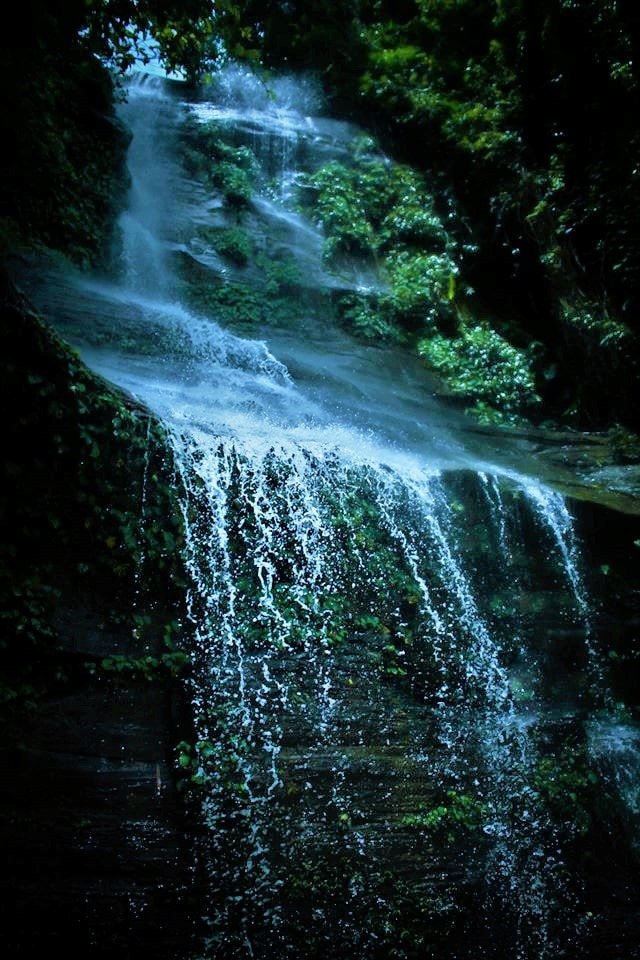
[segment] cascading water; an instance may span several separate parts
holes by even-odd
[[[590,613],[569,513],[560,495],[468,448],[451,415],[437,406],[399,354],[359,346],[316,315],[312,323],[266,331],[271,345],[225,330],[216,317],[184,306],[174,265],[182,257],[212,285],[243,274],[203,241],[206,231],[230,220],[219,202],[180,170],[176,148],[181,123],[214,120],[255,153],[263,169],[247,218],[258,245],[287,247],[310,286],[322,290],[360,281],[356,275],[333,277],[320,262],[322,234],[290,205],[297,174],[346,153],[353,128],[307,114],[318,107],[314,92],[285,80],[268,96],[248,74],[227,73],[216,101],[188,105],[156,79],[133,81],[122,113],[134,132],[130,155],[131,203],[122,220],[124,270],[121,281],[77,280],[71,296],[48,307],[93,368],[138,397],[167,427],[174,453],[184,528],[193,670],[190,689],[196,737],[179,758],[206,828],[200,851],[208,872],[205,957],[397,957],[552,958],[579,954],[587,920],[571,849],[581,824],[561,809],[554,784],[568,771],[588,782],[575,725],[601,695],[603,676],[589,627]],[[592,751],[607,765],[612,742],[625,761],[616,767],[620,792],[634,793],[623,771],[637,762],[637,742],[591,726]],[[571,636],[575,661],[558,696],[552,647],[561,632]]]

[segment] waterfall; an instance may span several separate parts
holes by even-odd
[[[175,170],[171,150],[173,112],[170,98],[164,91],[162,80],[144,75],[130,85],[126,104],[122,109],[125,121],[138,132],[131,142],[128,159],[131,181],[127,208],[120,220],[123,242],[123,266],[126,286],[143,292],[167,293],[169,275],[165,253],[165,241],[172,218],[173,181]]]
[[[563,497],[501,459],[494,463],[470,448],[452,413],[437,405],[400,351],[364,347],[333,326],[310,297],[290,327],[281,323],[246,334],[224,322],[222,299],[209,310],[187,301],[179,263],[209,293],[236,282],[256,283],[253,267],[221,257],[207,238],[233,228],[239,216],[181,164],[180,132],[184,124],[217,123],[236,148],[249,147],[260,166],[244,220],[259,251],[285,250],[319,303],[333,287],[361,283],[362,274],[335,276],[321,261],[322,232],[292,204],[298,175],[347,152],[355,128],[322,117],[316,89],[283,79],[269,91],[246,71],[234,68],[222,76],[211,100],[188,102],[148,77],[133,82],[122,114],[132,128],[130,205],[121,222],[123,274],[117,279],[78,279],[60,325],[93,368],[140,399],[166,426],[172,447],[185,534],[194,743],[182,745],[178,765],[204,827],[199,855],[207,870],[205,956],[218,958],[395,957],[486,957],[546,960],[579,952],[587,920],[572,850],[582,823],[564,809],[556,787],[562,778],[589,783],[582,720],[605,683],[572,519]],[[592,755],[614,766],[618,789],[637,810],[637,739],[601,724],[589,728]],[[557,637],[568,637],[575,655],[559,693],[555,665]]]

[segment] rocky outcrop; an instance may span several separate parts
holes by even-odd
[[[184,689],[176,674],[187,661],[177,650],[176,560],[155,554],[154,539],[175,529],[170,506],[166,456],[147,416],[89,372],[36,315],[16,289],[4,281],[0,322],[3,361],[2,398],[6,421],[1,509],[3,532],[0,566],[2,641],[0,645],[1,735],[0,841],[5,859],[0,882],[6,956],[26,957],[51,948],[93,957],[154,956],[167,959],[188,956],[198,919],[194,825],[187,822],[174,779],[174,747],[189,728]],[[132,531],[140,532],[140,492],[146,468],[154,472],[146,484],[148,519],[143,557]]]
[[[25,957],[51,949],[89,957],[152,956],[168,960],[188,956],[192,951],[199,916],[197,862],[194,856],[194,826],[185,821],[183,804],[174,785],[173,748],[178,739],[182,696],[172,680],[154,681],[91,676],[86,665],[100,663],[106,652],[126,651],[128,655],[145,655],[127,636],[109,631],[94,619],[96,613],[63,607],[57,612],[56,637],[60,668],[68,678],[42,698],[34,715],[22,721],[12,748],[3,743],[0,836],[4,857],[0,896],[5,913],[3,938],[8,957]]]

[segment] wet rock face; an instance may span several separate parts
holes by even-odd
[[[2,874],[3,940],[9,956],[25,957],[49,947],[94,956],[158,954],[169,959],[187,954],[199,912],[194,906],[195,866],[190,829],[172,779],[173,747],[182,735],[184,699],[171,672],[181,664],[174,646],[176,598],[165,536],[172,528],[164,492],[157,501],[163,456],[154,464],[153,428],[147,416],[90,374],[77,358],[45,325],[11,284],[2,284],[0,334],[4,364],[0,395],[6,412],[2,511],[3,542],[0,554],[0,607],[2,611],[0,745],[0,840],[5,857]],[[152,560],[151,540],[144,539],[150,579],[140,566],[136,540],[126,532],[140,529],[140,493],[144,486],[146,504],[162,532],[164,557]],[[157,479],[144,483],[146,468],[152,469]]]
[[[211,892],[207,899],[212,949],[224,957],[269,956],[279,949],[291,957],[320,956],[330,947],[341,957],[354,952],[364,957],[472,956],[491,939],[488,956],[508,957],[515,947],[526,957],[550,956],[564,941],[572,903],[585,903],[579,888],[592,875],[581,848],[603,869],[603,837],[612,824],[602,805],[610,801],[590,752],[587,719],[600,704],[600,666],[569,513],[561,498],[537,486],[460,471],[432,478],[417,489],[382,472],[307,458],[265,456],[216,443],[184,454],[185,493],[199,505],[186,545],[197,616],[193,686],[197,741],[184,766],[195,772],[204,817],[203,857]],[[557,881],[557,850],[561,850],[562,882]]]
[[[131,956],[185,957],[190,953],[199,914],[196,907],[197,865],[193,855],[193,829],[185,823],[183,806],[174,788],[172,756],[180,701],[171,682],[92,680],[84,665],[101,659],[105,651],[104,635],[92,616],[68,609],[65,628],[59,633],[60,664],[70,678],[40,704],[36,714],[21,730],[17,746],[2,751],[2,798],[0,830],[5,858],[1,894],[5,917],[3,937],[8,956],[23,957],[50,948],[96,957]],[[130,637],[109,634],[109,653],[131,646]]]
[[[486,523],[487,484],[470,471],[448,476],[444,503],[454,508],[455,543],[464,551],[464,579],[479,603],[478,612],[504,640],[517,628],[523,643],[502,648],[512,699],[519,703],[518,720],[535,731],[525,739],[494,697],[488,706],[483,685],[493,674],[456,671],[441,639],[446,666],[434,662],[434,623],[418,636],[417,596],[402,576],[389,597],[381,585],[401,573],[402,552],[390,553],[389,538],[377,528],[363,490],[343,504],[360,523],[337,535],[332,551],[367,561],[323,635],[295,633],[313,623],[289,612],[288,648],[265,648],[265,632],[248,632],[252,604],[261,598],[256,585],[246,595],[247,611],[234,624],[244,644],[245,707],[252,711],[254,737],[243,720],[237,679],[211,658],[221,640],[203,632],[194,653],[196,736],[206,781],[190,765],[177,774],[186,782],[180,795],[174,790],[176,747],[190,727],[181,682],[101,670],[102,661],[120,656],[132,663],[159,651],[112,621],[101,600],[80,606],[63,597],[54,616],[60,665],[67,678],[51,690],[21,738],[25,745],[3,754],[2,841],[8,855],[1,897],[9,908],[5,942],[17,958],[54,944],[98,957],[155,955],[171,960],[207,955],[224,958],[358,956],[383,960],[394,954],[408,958],[510,958],[524,915],[529,919],[523,956],[538,958],[541,944],[526,900],[505,900],[500,878],[514,856],[525,885],[537,878],[534,853],[540,843],[562,843],[564,868],[572,872],[577,886],[563,887],[593,917],[582,955],[612,957],[633,943],[635,880],[628,860],[633,822],[603,779],[594,793],[589,772],[604,772],[613,755],[607,749],[603,766],[590,766],[585,749],[585,633],[571,584],[554,553],[554,526],[509,487],[488,492],[514,508],[503,531],[500,511]],[[228,488],[235,508],[235,564],[252,563],[251,547],[237,538],[255,504],[256,472]],[[443,555],[433,548],[424,575],[439,603],[454,603],[453,568],[441,570]],[[512,590],[490,560],[505,535],[514,559]],[[615,622],[613,597],[596,626],[605,642]],[[563,911],[549,915],[549,934],[561,940],[566,919]],[[603,522],[585,505],[578,530]],[[204,719],[200,697],[216,671],[217,691],[210,689]],[[392,608],[403,603],[403,636]],[[281,567],[282,584],[291,586],[294,571]],[[277,784],[270,759],[277,741]],[[472,643],[470,625],[457,641]],[[492,738],[497,752],[487,755],[485,741]],[[519,750],[531,751],[523,767]]]
[[[639,451],[637,437],[621,428],[614,428],[605,433],[587,433],[530,427],[511,428],[507,427],[494,428],[475,425],[468,428],[487,442],[505,443],[512,457],[518,454],[536,475],[571,498],[606,507],[616,512],[634,517],[640,516]]]

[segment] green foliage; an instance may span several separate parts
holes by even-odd
[[[377,129],[388,128],[393,146],[439,181],[439,195],[452,188],[471,228],[478,255],[467,259],[464,270],[451,247],[438,247],[439,228],[425,203],[408,200],[384,223],[369,211],[366,186],[338,166],[317,178],[329,261],[351,252],[378,258],[388,252],[380,230],[428,254],[448,253],[491,314],[521,327],[524,336],[542,342],[554,371],[541,385],[544,401],[556,415],[571,409],[583,423],[609,425],[614,419],[633,427],[638,419],[627,398],[638,389],[637,342],[632,326],[640,301],[640,198],[638,179],[640,89],[636,14],[632,4],[588,0],[537,5],[499,0],[419,1],[396,10],[385,3],[363,3],[354,15],[357,39],[336,16],[336,34],[322,61],[322,48],[304,51],[320,61],[334,85],[342,79],[340,95],[361,118],[375,117]],[[266,50],[285,50],[272,34],[278,21],[257,12]],[[353,69],[334,74],[331,60],[348,36]],[[380,178],[368,144],[354,153],[356,162],[367,161],[372,181]],[[307,31],[296,29],[291,43],[296,46],[310,41]],[[389,203],[389,194],[379,189],[381,204]],[[360,326],[375,326],[369,316]],[[383,319],[395,323],[388,310]]]
[[[177,786],[179,790],[192,794],[195,788],[200,789],[207,785],[209,780],[202,763],[215,754],[215,747],[208,741],[199,741],[194,745],[182,740],[175,748],[175,764],[179,777],[177,781]]]
[[[61,250],[82,267],[104,264],[109,259],[113,223],[124,202],[126,189],[125,158],[128,135],[114,118],[112,82],[108,71],[92,60],[85,61],[78,51],[61,60],[58,50],[53,61],[35,56],[25,77],[25,55],[18,49],[3,52],[0,77],[5,93],[0,110],[0,123],[13,130],[12,149],[0,157],[0,173],[4,185],[5,240],[11,245],[45,245]]]
[[[102,669],[146,673],[154,668],[154,659],[165,676],[180,670],[186,661],[173,643],[184,581],[179,549],[183,525],[177,505],[168,445],[161,429],[88,372],[77,356],[19,303],[14,304],[8,291],[0,320],[0,343],[5,361],[2,389],[6,409],[17,410],[7,425],[0,513],[5,535],[0,553],[0,597],[4,626],[0,657],[4,677],[15,690],[29,687],[41,694],[60,680],[63,657],[58,648],[57,612],[67,604],[85,605],[139,645],[144,632],[150,659],[134,653],[133,665],[116,650]]]
[[[254,153],[247,146],[235,146],[227,141],[228,133],[222,125],[213,121],[209,123],[200,123],[190,120],[185,123],[182,133],[180,150],[185,168],[193,176],[202,179],[210,188],[221,193],[226,204],[239,215],[248,205],[259,168]]]
[[[191,658],[189,654],[175,648],[173,634],[180,626],[175,620],[164,625],[164,651],[155,655],[147,654],[140,656],[132,656],[116,653],[101,659],[98,663],[90,662],[86,665],[90,675],[110,675],[123,676],[134,680],[157,681],[167,677],[179,677],[191,666]],[[136,639],[142,639],[143,632],[150,642],[154,639],[153,635],[159,628],[148,615],[134,615]],[[156,642],[153,646],[160,646]]]
[[[361,36],[359,18],[363,8],[362,0],[291,0],[287,3],[266,3],[262,0],[246,0],[241,6],[230,1],[216,6],[216,27],[220,30],[229,54],[236,59],[260,57],[267,65],[285,66],[286,70],[324,72],[326,85],[330,93],[341,96],[346,88],[356,88],[358,73],[364,64],[365,53]]]
[[[640,436],[626,429],[617,423],[608,431],[608,435],[615,461],[621,463],[633,463],[640,461]]]
[[[459,833],[478,833],[486,821],[488,812],[485,804],[469,794],[461,794],[454,790],[447,790],[446,795],[446,800],[441,804],[426,811],[406,816],[401,821],[402,825],[443,835],[450,842],[454,842]]]
[[[517,90],[495,19],[495,5],[491,2],[470,3],[459,2],[454,4],[419,4],[414,21],[406,25],[391,22],[375,23],[366,31],[369,48],[369,65],[361,80],[361,90],[367,97],[373,97],[398,113],[400,121],[427,123],[456,148],[486,160],[518,143],[517,135],[509,122],[519,103]],[[420,44],[401,42],[412,35],[420,38]]]
[[[239,227],[231,227],[217,231],[209,231],[207,238],[211,240],[216,251],[228,259],[239,265],[246,265],[252,255],[253,247],[250,235]]]
[[[599,348],[606,348],[616,351],[631,351],[633,344],[633,336],[630,327],[610,315],[605,311],[598,311],[583,304],[574,306],[562,302],[562,315],[565,323],[587,334],[595,340]]]
[[[89,3],[84,0],[68,0],[63,4],[43,5],[34,0],[27,0],[18,13],[18,18],[26,18],[22,26],[34,48],[58,50],[67,55],[82,53],[87,59],[100,58],[122,72],[136,62],[148,63],[150,45],[154,45],[168,69],[182,69],[192,78],[198,77],[216,51],[212,42],[214,6],[210,0],[105,0],[99,3]],[[215,9],[222,11],[235,5],[223,0],[215,3]]]
[[[425,192],[424,187],[417,182],[417,175],[403,168],[405,182],[404,189],[398,192],[397,200],[383,219],[379,229],[382,246],[396,247],[400,245],[430,247],[446,246],[449,241],[442,218],[435,211],[432,198]]]
[[[580,835],[586,834],[591,828],[596,792],[599,782],[599,777],[589,764],[584,750],[563,750],[555,754],[543,757],[538,763],[532,778],[532,785],[539,795],[554,818],[560,822],[566,823]]]
[[[395,315],[402,319],[403,323],[420,329],[431,328],[448,312],[447,308],[455,296],[455,283],[459,270],[448,253],[430,254],[402,252],[388,258],[388,271],[391,289],[387,299]]]
[[[297,289],[301,283],[302,279],[297,263],[288,255],[271,256],[264,252],[260,252],[255,259],[255,264],[264,275],[264,290],[267,295],[289,294]]]
[[[374,295],[343,295],[339,307],[341,316],[355,333],[373,340],[402,340],[403,331],[431,329],[450,320],[456,295],[462,249],[436,210],[434,200],[422,178],[411,168],[383,159],[368,151],[376,145],[369,139],[364,150],[361,140],[353,143],[351,163],[347,164],[335,161],[322,168],[306,180],[302,200],[322,224],[326,237],[323,257],[339,273],[343,257],[357,257],[376,262],[388,288]]]
[[[231,207],[238,210],[247,206],[251,197],[252,187],[251,179],[247,170],[238,164],[224,159],[216,167],[211,177],[212,184],[222,192],[225,202]]]
[[[344,295],[340,301],[340,314],[342,319],[351,331],[364,339],[379,342],[402,343],[405,338],[403,333],[394,321],[385,315],[389,313],[387,302],[379,297],[359,295]]]
[[[483,421],[496,416],[512,419],[539,402],[532,366],[534,349],[519,350],[488,326],[478,324],[471,327],[463,326],[458,337],[451,339],[438,335],[420,342],[419,351],[424,360],[442,375],[453,393],[476,401],[474,410]]]
[[[406,651],[400,646],[393,643],[387,643],[382,647],[383,661],[383,665],[382,669],[383,675],[391,677],[403,677],[407,675],[407,670],[404,665],[405,661]]]
[[[210,279],[201,280],[194,278],[186,281],[186,293],[190,300],[197,308],[205,311],[219,323],[233,327],[256,328],[266,324],[273,326],[294,319],[297,314],[297,304],[286,296],[275,296],[267,290],[267,283],[272,291],[275,285],[274,281],[267,281],[262,289],[257,283],[254,287],[238,282],[212,283]]]
[[[192,743],[184,740],[177,744],[174,751],[176,770],[178,774],[177,788],[185,794],[187,800],[197,799],[201,794],[204,787],[210,792],[226,795],[231,801],[246,798],[247,789],[243,771],[243,760],[249,747],[248,742],[233,731],[233,718],[225,705],[211,710],[213,724],[211,738],[201,738]]]
[[[266,251],[255,252],[248,233],[234,227],[227,230],[208,231],[204,238],[222,251],[222,246],[230,258],[232,251],[237,263],[247,252],[248,258],[244,264],[252,268],[251,283],[230,280],[220,281],[186,261],[182,264],[183,295],[199,310],[205,312],[225,325],[258,328],[265,325],[289,324],[299,319],[301,307],[305,302],[305,292],[300,285],[302,280],[298,266],[292,258],[280,252],[270,256]],[[176,352],[175,342],[171,349]]]
[[[364,256],[372,255],[375,248],[375,238],[372,226],[368,219],[365,201],[359,188],[360,184],[352,171],[335,160],[309,178],[309,183],[317,192],[315,203],[317,215],[325,230],[327,237],[324,250],[324,257],[329,262],[333,261],[337,255],[346,253]]]
[[[409,167],[370,154],[360,149],[361,141],[355,140],[353,146],[352,160],[349,164],[333,161],[304,181],[305,191],[303,199],[307,204],[311,195],[313,212],[323,225],[327,238],[325,257],[330,263],[341,253],[374,256],[388,250],[400,251],[408,245],[446,247],[451,241],[440,216],[435,211],[433,199],[420,175]],[[370,139],[368,145],[376,145]]]

